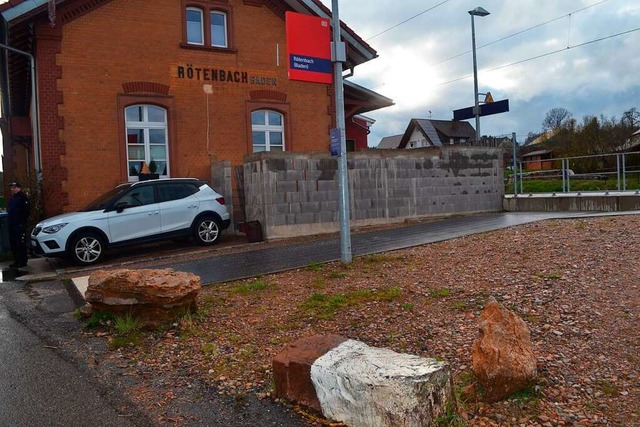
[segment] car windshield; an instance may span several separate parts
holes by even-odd
[[[81,210],[82,212],[86,212],[99,210],[103,210],[115,196],[127,190],[131,186],[130,185],[125,185],[119,186],[102,195],[90,203]]]

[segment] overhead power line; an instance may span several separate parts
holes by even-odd
[[[365,41],[369,42],[368,41],[402,25],[422,15],[442,5],[450,1],[451,0],[444,0],[434,6],[408,18],[401,22],[378,33],[366,39]]]
[[[546,25],[564,18],[569,17],[574,14],[596,6],[608,1],[610,0],[601,0],[601,1],[582,8],[541,23],[517,32],[509,35],[488,43],[481,45],[476,48],[477,50],[500,42]],[[460,53],[439,62],[432,65],[436,66],[457,58],[463,56],[472,52],[471,50],[467,50],[467,51]]]
[[[488,72],[499,70],[534,60],[553,55],[561,52],[565,52],[572,49],[577,48],[616,37],[632,33],[640,30],[640,26],[636,28],[629,30],[592,40],[572,46],[567,46],[567,47],[518,61],[511,63],[499,66],[486,70]],[[455,82],[472,77],[471,75],[467,75],[435,85],[435,87],[443,86]]]

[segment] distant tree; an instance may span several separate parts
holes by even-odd
[[[525,145],[527,145],[529,144],[537,138],[542,135],[542,133],[530,132],[529,132],[525,140]]]
[[[555,158],[596,155],[620,152],[628,142],[631,134],[640,128],[640,112],[634,107],[624,112],[619,121],[615,116],[609,117],[588,115],[583,117],[581,121],[576,120],[568,111],[562,108],[555,108],[549,111],[543,123],[543,133],[553,129],[554,133],[549,139],[548,146],[552,150]],[[616,156],[607,156],[599,159],[584,159],[571,163],[577,170],[586,170],[611,169],[616,167]],[[539,135],[532,132],[528,134],[527,143]]]
[[[620,122],[623,126],[627,127],[632,130],[632,133],[640,127],[640,112],[634,107],[624,112]]]
[[[572,115],[569,111],[565,109],[560,107],[556,107],[551,109],[546,115],[542,123],[543,132],[560,129],[564,125],[567,120],[571,119]]]

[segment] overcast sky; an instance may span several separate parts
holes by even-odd
[[[554,107],[564,107],[580,120],[586,115],[620,116],[625,111],[640,104],[640,0],[343,0],[339,2],[339,17],[378,52],[378,58],[357,67],[351,80],[392,99],[395,106],[366,114],[376,120],[369,138],[369,146],[375,146],[385,136],[403,133],[412,117],[452,120],[452,110],[472,106],[474,102],[471,21],[468,11],[480,6],[491,13],[487,17],[475,17],[479,93],[490,92],[495,100],[509,99],[510,112],[480,118],[483,135],[517,134],[518,141],[523,142],[529,132],[539,132],[546,113]],[[330,9],[332,0],[321,0]]]

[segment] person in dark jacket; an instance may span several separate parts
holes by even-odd
[[[28,258],[25,236],[27,223],[29,216],[30,208],[29,199],[23,191],[21,184],[17,181],[13,181],[8,185],[12,194],[7,206],[8,220],[8,226],[10,245],[14,258],[14,263],[9,266],[12,268],[26,267]]]

